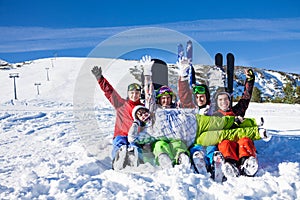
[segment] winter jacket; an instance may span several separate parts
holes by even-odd
[[[241,138],[247,137],[252,140],[257,140],[261,139],[258,129],[257,124],[255,119],[250,118],[246,118],[243,123],[240,124],[238,128],[231,128],[234,124],[235,117],[229,116],[220,117],[212,116],[196,115],[198,127],[197,130],[196,139],[195,143],[204,146],[216,145],[224,140],[228,140],[236,142]]]
[[[106,97],[110,102],[115,109],[116,111],[116,118],[114,130],[114,138],[117,136],[127,136],[130,128],[133,122],[132,113],[133,108],[137,105],[143,105],[139,100],[135,102],[132,101],[128,99],[123,99],[111,85],[103,76],[98,80],[98,82]]]
[[[187,146],[189,146],[194,143],[197,124],[196,123],[195,115],[193,109],[157,109],[155,113],[155,120],[151,129],[152,136],[158,139],[167,140],[175,139],[184,141]]]

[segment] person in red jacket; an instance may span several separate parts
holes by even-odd
[[[224,140],[218,144],[218,148],[225,158],[224,171],[225,176],[239,176],[240,174],[248,176],[254,176],[258,169],[258,164],[256,154],[256,149],[252,140],[246,137],[244,137],[236,141]],[[237,104],[231,107],[230,104],[231,97],[229,93],[225,92],[218,92],[215,97],[218,110],[212,115],[217,116],[238,116],[241,120],[243,119],[239,117],[244,117],[250,102],[254,85],[255,77],[253,72],[250,68],[246,73],[246,78],[244,90],[243,94],[241,98],[237,103]]]
[[[107,99],[108,99],[116,111],[116,118],[114,130],[112,155],[113,161],[112,168],[119,170],[124,168],[127,164],[130,154],[128,156],[128,152],[132,153],[136,155],[139,152],[138,147],[133,145],[128,142],[128,132],[133,122],[132,111],[136,105],[144,105],[140,102],[141,92],[141,87],[138,83],[133,83],[128,86],[128,97],[125,99],[121,97],[118,93],[112,86],[103,76],[101,67],[95,66],[92,70],[92,72],[98,81],[99,85]],[[131,161],[136,163],[138,161]]]

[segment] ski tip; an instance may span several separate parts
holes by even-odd
[[[231,53],[229,53],[228,52],[227,57],[233,57],[235,56]]]
[[[215,57],[222,56],[222,54],[221,53],[217,53],[215,56]]]
[[[217,53],[215,56],[215,65],[218,66],[223,66],[223,57],[221,53]]]

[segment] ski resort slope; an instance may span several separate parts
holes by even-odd
[[[263,104],[251,103],[246,115],[247,117],[264,118],[266,127],[273,138],[268,142],[262,141],[254,141],[257,148],[259,163],[259,169],[256,177],[244,177],[232,178],[223,183],[217,183],[210,179],[208,174],[194,174],[190,169],[184,169],[179,166],[168,170],[163,170],[147,165],[142,165],[136,169],[126,169],[126,172],[116,172],[111,169],[111,145],[114,127],[115,113],[113,108],[105,98],[90,71],[94,65],[103,66],[103,74],[120,93],[125,98],[127,83],[135,81],[135,77],[128,73],[128,69],[137,65],[136,61],[115,60],[90,58],[51,58],[36,60],[14,69],[0,71],[0,83],[2,87],[0,99],[0,199],[7,199],[178,199],[300,199],[300,171],[299,167],[300,159],[300,106],[283,104]],[[18,100],[14,99],[13,79],[8,77],[10,73],[19,73],[16,79],[16,85]],[[82,85],[90,86],[92,94],[77,90]],[[79,95],[84,98],[85,94],[92,98],[86,102],[78,101]],[[38,96],[36,83],[41,83]],[[49,79],[47,81],[47,71],[48,67]]]

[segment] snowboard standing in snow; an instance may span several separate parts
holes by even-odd
[[[160,88],[160,87],[164,85],[168,85],[168,68],[167,64],[163,61],[159,59],[151,59],[155,62],[154,63],[152,67],[152,81],[154,85],[154,89],[156,90]]]
[[[159,59],[150,59],[155,62],[154,63],[152,67],[152,80],[154,87],[155,91],[156,90],[162,86],[164,85],[168,85],[168,68],[167,64],[163,61]],[[142,77],[141,78],[142,82],[142,86],[144,86],[144,73],[142,73]]]
[[[154,63],[152,67],[152,78],[154,89],[155,90],[159,89],[160,87],[164,85],[168,85],[168,68],[167,64],[163,61],[159,59],[150,59],[155,62]],[[145,95],[144,86],[145,80],[144,73],[143,71],[141,77],[142,83],[141,100],[144,101],[145,99]]]

